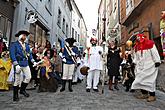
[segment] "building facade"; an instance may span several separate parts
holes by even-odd
[[[29,43],[33,46],[36,41],[39,46],[45,46],[45,41],[51,37],[50,32],[50,30],[52,26],[52,11],[53,1],[51,0],[40,0],[37,2],[33,0],[19,0],[19,2],[16,6],[15,12],[14,15],[13,32],[12,36],[13,34],[12,41],[16,40],[15,39],[15,36],[14,38],[15,33],[19,31],[20,30],[26,30],[30,32],[31,34],[29,39]],[[33,23],[29,23],[28,20],[27,16],[29,12],[30,12],[32,11],[37,14],[38,18],[37,17],[37,22]]]
[[[30,32],[31,33],[29,37],[29,42],[32,47],[36,42],[38,46],[42,46],[44,47],[46,43],[46,40],[49,40],[54,47],[60,48],[62,45],[65,39],[71,37],[75,38],[79,44],[79,46],[86,46],[86,42],[87,30],[85,22],[74,0],[22,0],[0,0],[1,5],[0,10],[0,35],[2,36],[10,42],[17,40],[15,36],[16,33],[20,30],[26,30]],[[28,16],[32,13],[34,13],[37,21],[33,22],[29,21],[30,17]],[[74,30],[73,34],[72,35],[73,28]]]
[[[119,15],[120,10],[119,6],[119,2],[121,1],[117,0],[101,0],[100,3],[100,5],[98,11],[98,39],[102,40],[104,40],[102,41],[107,40],[111,38],[116,38],[116,39],[120,44],[121,38],[121,29]]]
[[[132,36],[138,33],[144,33],[149,39],[153,39],[159,51],[159,52],[161,56],[161,50],[162,52],[161,45],[160,28],[160,19],[161,13],[164,9],[165,11],[165,1],[163,0],[121,0],[120,4],[121,10],[120,9],[121,13],[120,19],[122,24],[122,42],[124,43]]]
[[[54,1],[53,16],[53,21],[51,31],[52,34],[51,39],[51,43],[57,46],[58,47],[59,47],[62,41],[63,43],[65,39],[71,37],[71,32],[72,16],[72,8],[70,0],[51,0]]]
[[[10,42],[12,34],[12,27],[14,24],[13,25],[14,20],[14,16],[15,8],[18,2],[17,0],[0,0],[0,37],[2,37],[8,42]]]
[[[106,0],[101,0],[100,3],[98,10],[98,18],[97,33],[98,35],[97,36],[99,43],[103,41],[104,40],[106,40],[106,12],[105,14],[106,10]]]
[[[71,33],[71,37],[76,39],[77,43],[77,47],[78,45],[80,50],[81,48],[81,51],[84,50],[84,49],[86,46],[87,30],[87,28],[82,14],[81,13],[74,0],[71,0],[72,8],[73,8],[72,13],[72,24]]]
[[[121,42],[121,33],[120,18],[119,20],[120,14],[119,16],[120,12],[119,14],[120,11],[120,7],[119,6],[120,0],[105,0],[107,1],[106,4],[106,35],[108,38],[106,39],[115,38],[118,42],[119,45]]]
[[[26,30],[30,32],[31,34],[29,39],[29,43],[33,45],[36,43],[40,46],[45,46],[46,39],[47,41],[48,39],[51,43],[52,44],[56,45],[66,38],[70,36],[71,35],[70,31],[71,27],[71,12],[72,8],[71,5],[70,0],[37,0],[39,1],[31,0],[18,0],[15,5],[15,9],[13,12],[12,34],[11,41],[15,41],[16,39],[14,36],[16,32],[17,32],[20,30]],[[28,15],[31,11],[37,14],[37,21],[34,23],[29,23],[28,20]]]
[[[87,27],[84,19],[82,16],[80,23],[81,23],[80,26],[80,35],[79,42],[81,47],[83,47],[83,50],[86,49],[87,45],[87,37],[88,39],[87,30],[88,32]]]
[[[72,13],[72,24],[71,28],[72,26],[71,33],[71,37],[75,39],[76,39],[77,43],[79,43],[80,39],[80,28],[82,15],[79,10],[74,0],[71,0],[72,8],[73,8]]]

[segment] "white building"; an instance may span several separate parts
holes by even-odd
[[[85,22],[81,13],[76,4],[74,0],[71,0],[72,8],[73,8],[72,13],[72,26],[71,33],[71,37],[76,39],[78,46],[82,47],[86,47],[87,30]]]
[[[72,8],[73,8],[72,13],[72,22],[71,37],[75,39],[76,39],[76,40],[79,44],[80,38],[80,28],[82,15],[79,10],[74,0],[71,0]]]
[[[53,22],[51,30],[52,35],[51,38],[51,42],[52,44],[56,44],[56,46],[59,46],[63,40],[64,41],[67,38],[71,36],[71,30],[70,32],[71,28],[72,16],[71,14],[72,8],[70,0],[51,0],[54,1],[53,16]]]
[[[12,32],[12,36],[11,41],[14,41],[15,39],[14,34],[20,30],[26,30],[30,32],[31,34],[30,39],[30,43],[34,44],[34,42],[38,42],[38,45],[45,45],[46,39],[49,39],[51,37],[50,34],[50,30],[52,26],[52,17],[51,17],[53,13],[52,12],[53,1],[51,0],[40,0],[36,2],[35,0],[18,0],[18,2],[16,6],[15,7],[14,18]],[[28,13],[31,11],[37,14],[38,18],[37,17],[37,22],[33,23],[29,23],[28,20]]]

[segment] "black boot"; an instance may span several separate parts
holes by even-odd
[[[17,86],[13,86],[13,101],[19,101],[18,93],[19,87]]]
[[[66,80],[63,80],[62,83],[62,89],[61,87],[60,92],[66,91],[65,90]]]
[[[114,89],[119,90],[118,85],[118,80],[115,80],[115,82]]]
[[[109,90],[113,91],[112,84],[112,80],[109,80]]]
[[[26,86],[27,88],[28,83],[26,83],[22,82],[20,90],[20,94],[22,94],[26,97],[29,97],[29,95],[26,91]]]
[[[72,85],[72,80],[69,80],[69,83],[68,88],[70,92],[73,92]]]

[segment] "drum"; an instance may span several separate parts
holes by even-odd
[[[82,66],[80,69],[81,74],[84,75],[88,75],[88,71],[90,68],[86,66]]]

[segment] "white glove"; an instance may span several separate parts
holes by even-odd
[[[74,56],[76,55],[74,52],[70,53]]]
[[[42,60],[38,62],[34,62],[33,65],[33,67],[35,67],[44,62],[43,58]]]
[[[21,71],[21,67],[18,65],[16,65],[15,69],[16,67],[16,73],[20,73]]]
[[[33,67],[37,66],[38,64],[39,63],[35,62],[33,63]]]
[[[60,51],[59,55],[62,59],[63,57],[63,56],[61,52]]]
[[[64,62],[66,62],[66,59],[64,58],[61,60]]]

